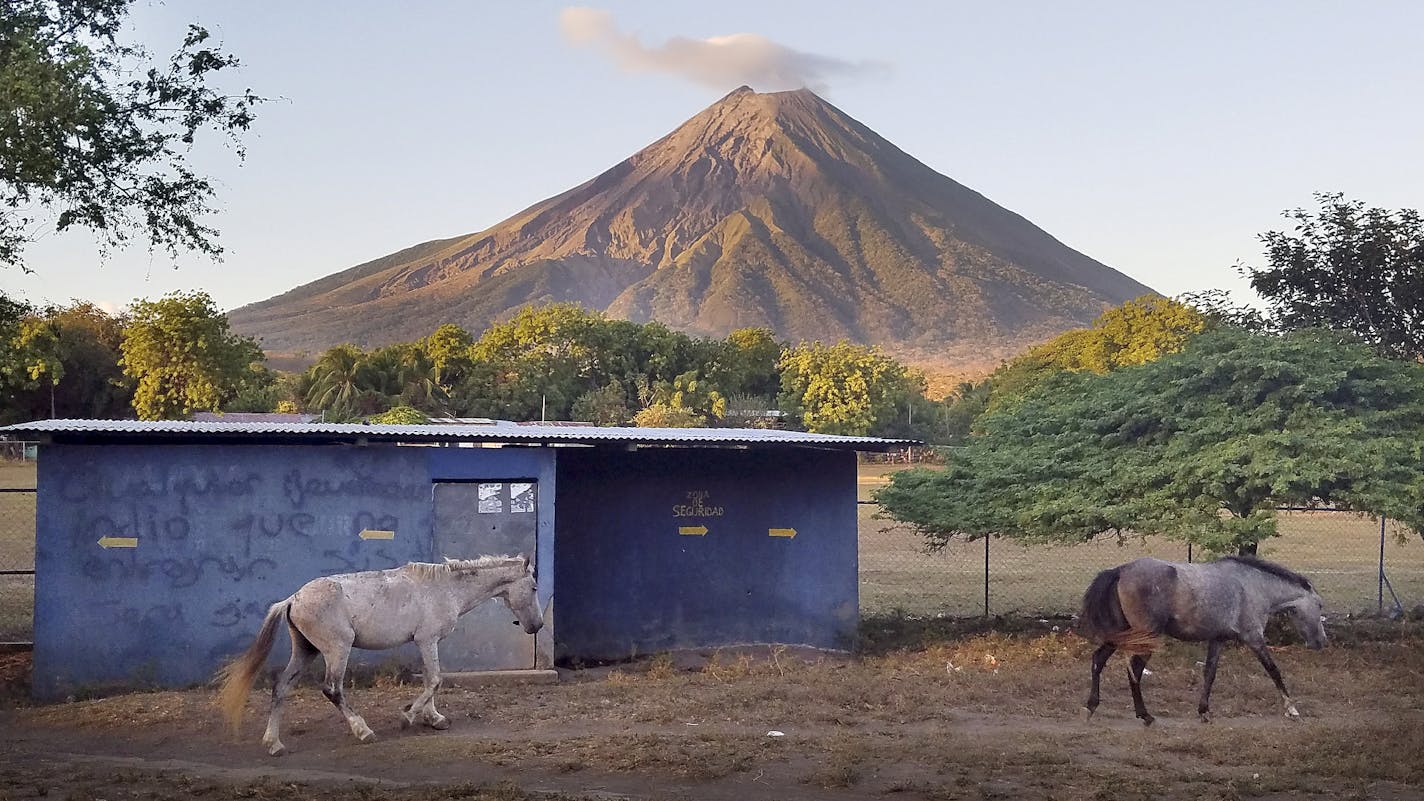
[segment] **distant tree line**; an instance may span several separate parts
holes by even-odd
[[[1258,543],[1275,534],[1277,506],[1327,506],[1386,516],[1424,532],[1424,322],[1424,229],[1416,212],[1369,209],[1335,195],[1319,195],[1320,212],[1291,211],[1296,231],[1264,233],[1267,266],[1241,268],[1268,306],[1263,310],[1232,305],[1220,291],[1177,300],[1141,299],[1109,311],[1088,329],[1069,332],[1008,363],[982,382],[962,385],[947,409],[954,444],[943,470],[898,472],[877,498],[890,515],[913,525],[934,549],[954,538],[1001,536],[1027,541],[1081,541],[1104,536],[1167,535],[1218,552],[1255,553]]]
[[[304,411],[331,422],[366,421],[408,422],[447,417],[583,421],[601,425],[670,426],[783,426],[828,433],[896,435],[935,440],[945,418],[943,405],[926,400],[924,377],[875,348],[847,343],[786,345],[764,328],[739,329],[724,339],[694,338],[659,324],[613,320],[570,303],[527,308],[476,336],[449,323],[422,339],[367,350],[348,343],[325,350],[305,372],[283,373],[269,369],[255,340],[232,333],[225,317],[204,292],[181,292],[138,302],[114,316],[88,303],[38,309],[0,294],[0,341],[9,345],[0,355],[0,421],[11,423],[50,417],[181,419],[200,411]]]

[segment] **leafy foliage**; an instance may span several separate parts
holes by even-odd
[[[237,60],[210,45],[208,31],[192,25],[178,50],[162,65],[142,48],[119,41],[132,0],[7,0],[0,18],[0,208],[0,265],[23,265],[23,249],[33,236],[39,209],[53,215],[53,225],[60,232],[77,226],[94,231],[104,249],[126,243],[137,233],[171,254],[190,249],[217,256],[216,231],[200,222],[215,194],[210,181],[191,170],[185,151],[206,130],[225,135],[242,155],[240,134],[249,128],[258,99],[251,91],[227,96],[208,85],[215,73],[237,66]]]
[[[1424,367],[1378,358],[1366,348],[1317,331],[1275,337],[1226,330],[1200,335],[1183,352],[1101,375],[1084,372],[1057,373],[1019,401],[982,417],[983,434],[955,451],[944,472],[914,471],[898,474],[877,497],[891,515],[919,527],[932,547],[952,537],[999,535],[1031,540],[1078,540],[1130,532],[1167,534],[1217,551],[1254,549],[1255,543],[1274,534],[1274,508],[1281,504],[1333,503],[1397,518],[1418,529],[1424,522],[1424,460],[1416,436],[1424,422]]]
[[[0,423],[15,423],[49,417],[102,418],[122,416],[128,411],[133,394],[133,384],[118,367],[123,320],[112,316],[90,303],[77,302],[69,306],[35,309],[0,295],[0,398]]]
[[[891,422],[915,395],[924,395],[924,378],[877,349],[844,342],[829,346],[815,342],[784,350],[780,363],[782,389],[779,401],[782,409],[811,432],[863,436],[879,430]]]
[[[1243,267],[1254,289],[1269,303],[1275,325],[1287,329],[1318,327],[1350,331],[1396,358],[1424,359],[1424,221],[1416,210],[1389,211],[1346,200],[1341,194],[1316,194],[1320,209],[1315,213],[1299,208],[1285,215],[1295,223],[1294,233],[1268,232],[1260,236],[1265,246],[1266,267]]]
[[[401,405],[393,407],[382,413],[373,416],[369,418],[370,423],[397,425],[418,425],[427,424],[431,421],[428,416],[413,407]]]
[[[252,369],[265,358],[254,340],[231,333],[227,320],[205,292],[173,292],[156,301],[140,300],[132,304],[129,323],[123,329],[121,365],[125,374],[138,381],[132,405],[142,419],[180,419],[200,410],[219,410],[253,382],[271,381],[270,374]]]

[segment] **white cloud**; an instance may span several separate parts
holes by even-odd
[[[560,26],[566,40],[574,45],[592,47],[602,51],[621,69],[627,72],[659,72],[673,74],[714,89],[730,89],[743,84],[767,91],[803,88],[824,91],[833,77],[882,76],[887,70],[886,65],[870,62],[850,62],[828,56],[798,51],[757,34],[743,33],[699,39],[672,37],[659,46],[645,46],[636,35],[620,32],[610,12],[586,7],[567,7],[560,13]]]

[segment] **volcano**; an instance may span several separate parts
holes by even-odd
[[[266,350],[315,352],[346,341],[366,347],[416,339],[451,321],[476,334],[526,305],[568,301],[639,323],[655,320],[688,334],[721,337],[740,327],[768,327],[787,342],[849,340],[878,346],[912,363],[948,366],[1007,356],[1068,329],[1085,326],[1105,309],[1153,291],[1141,283],[1070,248],[1020,216],[923,164],[809,90],[760,94],[743,86],[671,132],[595,178],[478,233],[416,245],[230,312],[233,329],[258,338]]]

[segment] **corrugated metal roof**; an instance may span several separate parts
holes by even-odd
[[[593,445],[641,444],[678,446],[815,447],[845,450],[884,451],[922,444],[918,440],[839,436],[780,430],[728,428],[698,428],[581,427],[549,425],[519,425],[503,421],[484,425],[450,424],[404,425],[214,421],[58,420],[35,421],[1,428],[0,432],[17,439],[45,437],[63,441],[217,441],[392,442],[425,443],[448,442]]]

